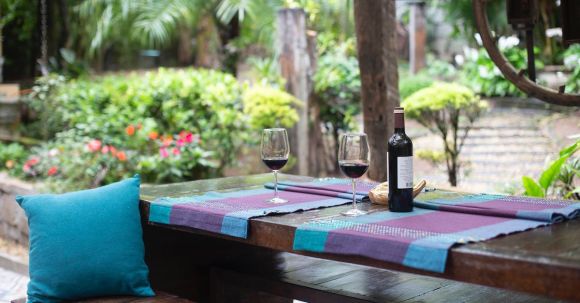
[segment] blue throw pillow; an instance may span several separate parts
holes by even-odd
[[[144,260],[144,247],[139,209],[139,192],[140,182],[139,175],[131,178],[99,188],[57,195],[51,194],[15,197],[17,201],[25,211],[28,218],[30,233],[30,281],[28,287],[28,302],[58,302],[98,296],[117,295],[154,296],[148,280],[148,268]]]

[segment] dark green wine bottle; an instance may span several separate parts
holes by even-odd
[[[394,109],[394,118],[395,130],[393,135],[388,142],[388,176],[389,190],[388,199],[389,210],[395,212],[409,212],[413,210],[413,148],[411,139],[405,133],[404,110],[401,106]]]

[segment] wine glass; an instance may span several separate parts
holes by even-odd
[[[369,148],[367,140],[367,135],[364,133],[347,133],[342,135],[339,148],[338,159],[339,166],[343,174],[352,179],[353,206],[350,210],[343,212],[342,215],[349,216],[358,216],[366,214],[368,212],[357,209],[356,200],[356,184],[355,179],[360,177],[365,174],[369,166]]]
[[[267,202],[279,204],[289,202],[286,200],[278,197],[278,179],[277,172],[287,163],[289,155],[289,147],[287,131],[283,128],[272,128],[263,130],[261,148],[261,156],[263,163],[273,171],[275,178],[274,193],[274,197]]]

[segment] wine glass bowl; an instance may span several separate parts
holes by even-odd
[[[367,135],[363,133],[347,133],[342,135],[339,146],[338,161],[340,169],[344,175],[352,180],[353,202],[353,208],[342,213],[342,215],[349,216],[358,216],[366,214],[367,212],[358,209],[356,201],[356,179],[364,175],[368,169],[370,161],[369,158],[369,149]]]
[[[283,199],[278,196],[278,181],[277,174],[280,169],[284,167],[288,160],[289,154],[289,145],[287,131],[283,128],[272,128],[268,129],[264,129],[262,134],[261,149],[261,158],[265,165],[273,171],[275,178],[274,191],[274,197],[268,200],[268,202],[277,204],[289,202],[287,200]]]

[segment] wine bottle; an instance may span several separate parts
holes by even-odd
[[[413,210],[413,148],[411,139],[405,134],[404,115],[404,110],[401,106],[394,109],[394,120],[395,128],[393,136],[388,140],[388,180],[389,186],[388,201],[389,210],[395,212],[409,212]]]

